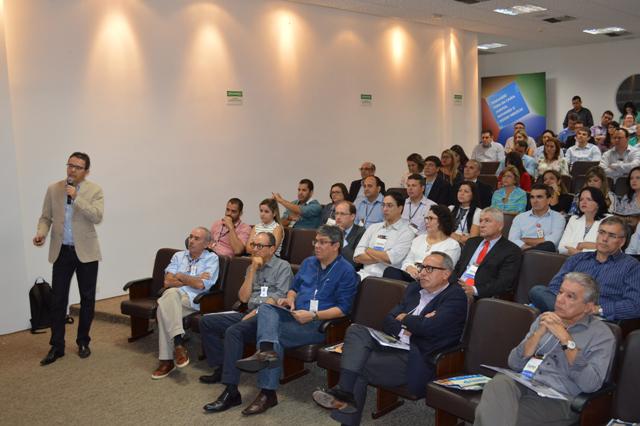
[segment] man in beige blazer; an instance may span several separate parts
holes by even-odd
[[[81,306],[77,337],[78,353],[81,358],[90,356],[89,341],[89,332],[94,313],[98,262],[102,259],[97,236],[94,225],[102,221],[104,207],[102,189],[97,184],[84,180],[90,171],[90,158],[86,153],[74,152],[69,158],[67,164],[67,179],[51,184],[46,193],[36,235],[33,239],[34,246],[43,246],[51,228],[51,240],[49,246],[49,261],[53,264],[52,279],[52,289],[53,297],[51,310],[52,322],[50,344],[51,348],[46,357],[40,361],[43,366],[54,362],[60,357],[64,356],[65,346],[65,321],[71,279],[75,271],[79,287]]]

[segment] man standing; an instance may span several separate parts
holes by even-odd
[[[459,260],[455,268],[455,276],[469,298],[478,297],[478,298],[491,297],[503,294],[512,289],[519,272],[522,256],[519,248],[501,235],[504,224],[504,215],[498,208],[488,207],[481,212],[480,221],[480,236],[468,239],[464,246]]]
[[[182,318],[199,310],[199,305],[194,302],[195,296],[204,291],[208,291],[215,283],[218,277],[219,267],[218,255],[205,249],[211,241],[210,231],[203,227],[199,227],[192,230],[188,239],[188,250],[178,252],[173,255],[170,263],[165,270],[164,291],[158,300],[157,317],[159,348],[159,366],[152,374],[152,379],[163,379],[177,367],[182,368],[189,364],[189,357],[183,342],[184,331]]]
[[[341,255],[356,268],[360,268],[363,266],[355,263],[353,259],[354,251],[365,232],[365,228],[355,224],[356,210],[355,206],[349,201],[344,200],[338,203],[335,208],[335,217],[336,225],[340,227],[344,234],[344,240]]]
[[[95,183],[85,180],[90,171],[90,158],[86,153],[74,152],[67,161],[67,179],[52,184],[48,187],[33,243],[36,247],[44,245],[48,233],[51,228],[51,239],[49,247],[49,261],[53,264],[52,275],[52,294],[50,352],[40,362],[42,366],[53,363],[65,354],[65,327],[71,278],[75,272],[77,278],[81,303],[77,336],[78,354],[82,359],[88,357],[91,352],[89,348],[91,323],[94,316],[98,262],[102,259],[97,236],[94,226],[102,221],[104,208],[103,193],[101,188]]]
[[[236,365],[240,370],[248,372],[260,372],[258,382],[260,392],[254,401],[243,411],[243,415],[253,415],[262,413],[278,403],[276,393],[281,371],[281,362],[285,349],[305,345],[325,342],[325,334],[318,329],[322,321],[347,316],[351,310],[357,287],[357,276],[353,268],[340,254],[343,238],[343,232],[337,226],[323,225],[318,229],[314,243],[315,255],[304,260],[286,297],[277,301],[279,307],[289,308],[282,309],[269,304],[263,304],[258,311],[257,342],[258,351],[250,357],[237,361]]]
[[[565,156],[570,167],[572,167],[574,162],[581,161],[601,161],[601,150],[595,145],[589,143],[590,131],[586,128],[582,127],[576,130],[576,135],[575,139],[577,143],[567,149]]]
[[[285,227],[289,226],[293,228],[302,229],[315,229],[320,225],[322,208],[317,200],[312,199],[314,184],[310,179],[302,179],[299,183],[297,193],[297,200],[290,202],[286,200],[278,193],[272,193],[273,198],[286,209],[282,216],[282,225]]]
[[[425,218],[430,208],[437,203],[424,196],[425,180],[423,176],[419,174],[411,174],[406,181],[406,188],[408,197],[405,201],[402,215],[402,219],[407,221],[416,234],[422,234],[426,233],[426,223]]]
[[[217,400],[204,406],[206,412],[221,412],[241,403],[241,396],[237,387],[239,383],[240,372],[234,364],[242,357],[245,343],[254,343],[257,329],[257,312],[259,306],[265,303],[273,303],[286,296],[291,284],[293,276],[289,263],[275,256],[275,237],[269,233],[259,233],[251,243],[252,251],[251,265],[247,269],[244,281],[238,292],[239,301],[247,304],[248,312],[244,314],[237,312],[233,313],[204,315],[200,322],[202,342],[208,365],[216,370],[212,374],[199,377],[202,383],[216,383],[220,381],[227,386]]]
[[[533,287],[529,293],[530,301],[543,312],[553,310],[560,287],[566,275],[570,272],[582,272],[588,274],[598,281],[600,285],[600,305],[596,307],[596,313],[609,320],[616,320],[640,318],[640,262],[622,252],[623,248],[628,237],[626,225],[623,219],[615,216],[611,216],[602,220],[599,227],[595,252],[582,252],[569,257],[551,281],[548,287],[543,285]]]
[[[557,247],[564,231],[566,220],[562,214],[550,209],[550,200],[552,193],[552,189],[546,185],[542,184],[535,184],[532,188],[530,198],[532,209],[528,211],[518,214],[513,221],[509,233],[509,240],[514,243],[523,250],[532,249],[557,252]]]
[[[640,166],[640,148],[636,148],[630,147],[628,143],[629,137],[628,131],[623,128],[616,130],[612,138],[612,148],[603,154],[600,162],[600,166],[605,172],[607,176],[615,180],[621,177],[626,177],[634,167]]]
[[[479,208],[485,208],[491,206],[491,200],[494,189],[489,185],[478,180],[481,170],[480,163],[476,160],[468,160],[463,171],[464,180],[474,182],[477,188],[479,199]],[[459,187],[454,190],[453,194],[457,194]]]
[[[480,162],[499,162],[505,159],[505,153],[502,145],[494,141],[492,131],[487,129],[482,131],[481,136],[481,143],[475,146],[472,152],[471,158]]]
[[[369,176],[363,179],[363,183],[364,197],[356,207],[356,223],[360,226],[367,228],[372,224],[382,222],[383,220],[382,208],[383,196],[380,192],[381,188],[378,184],[378,180],[376,176]]]
[[[616,341],[609,327],[592,315],[598,302],[599,286],[588,274],[573,272],[565,275],[553,312],[542,313],[533,323],[528,334],[518,346],[511,351],[508,360],[509,367],[536,385],[548,387],[566,396],[567,400],[542,397],[536,392],[504,374],[497,374],[484,388],[476,412],[474,425],[485,426],[541,425],[545,424],[562,425],[572,425],[578,421],[580,415],[571,409],[571,400],[581,393],[591,393],[600,389],[608,375],[615,352]]]
[[[359,170],[361,175],[361,179],[355,180],[351,182],[349,190],[349,201],[353,202],[357,206],[364,196],[362,185],[364,180],[367,176],[375,176],[376,172],[376,167],[374,163],[370,162],[364,162],[361,166]],[[381,193],[385,193],[385,186],[384,182],[377,178]]]
[[[246,243],[249,237],[252,228],[247,224],[243,223],[240,219],[243,211],[243,202],[237,198],[231,198],[226,205],[225,216],[221,219],[213,223],[211,230],[211,242],[209,248],[214,251],[217,255],[222,255],[232,257],[235,255],[240,255],[244,252]]]
[[[365,266],[358,272],[363,280],[368,276],[382,277],[384,271],[389,265],[399,268],[410,249],[412,241],[415,236],[407,222],[401,218],[403,206],[402,196],[396,192],[391,191],[384,197],[383,206],[384,222],[374,224],[368,228],[359,243],[354,253],[354,261]]]
[[[452,272],[453,262],[447,254],[435,251],[425,258],[419,266],[418,281],[408,284],[402,302],[392,309],[384,320],[383,331],[408,345],[408,350],[384,347],[373,338],[366,326],[353,324],[347,329],[340,366],[340,380],[337,386],[329,390],[321,389],[313,392],[313,399],[321,406],[332,409],[331,417],[342,424],[351,425],[359,424],[366,399],[367,384],[389,388],[407,385],[411,393],[419,397],[424,396],[427,383],[435,378],[434,365],[429,361],[430,356],[459,343],[467,316],[467,301],[464,293],[459,286],[449,284],[448,280]]]
[[[584,123],[585,127],[589,130],[594,123],[590,110],[582,106],[581,97],[576,95],[572,99],[572,104],[573,108],[566,113],[563,123],[564,128],[568,127],[570,116],[571,114],[575,114],[577,116],[578,120]]]

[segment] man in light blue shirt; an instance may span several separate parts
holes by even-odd
[[[532,209],[516,216],[513,221],[509,234],[509,239],[523,250],[534,248],[540,250],[555,252],[557,251],[557,246],[563,234],[566,221],[563,215],[550,209],[549,205],[552,192],[551,188],[543,184],[536,184],[532,186],[531,195],[531,203]]]
[[[576,113],[572,113],[568,115],[567,127],[558,133],[558,138],[561,142],[564,145],[569,137],[575,135],[575,127],[576,123],[579,119]]]
[[[537,175],[537,171],[538,165],[537,161],[532,157],[526,154],[529,147],[527,141],[519,140],[515,145],[513,151],[517,153],[521,156],[524,166],[528,174],[533,178]],[[499,176],[505,166],[505,160],[501,160],[500,164],[496,172],[496,176]]]
[[[199,305],[194,303],[195,296],[203,291],[207,291],[214,285],[218,278],[219,266],[218,256],[214,253],[205,250],[211,240],[210,231],[204,227],[197,227],[191,231],[188,240],[188,250],[175,253],[172,258],[169,266],[165,269],[164,292],[158,300],[157,318],[159,341],[159,365],[152,375],[152,379],[162,379],[177,367],[181,368],[189,364],[189,358],[183,343],[183,336],[184,332],[182,318],[194,312],[199,310]]]
[[[363,180],[364,199],[357,205],[356,224],[368,228],[371,224],[383,222],[384,218],[382,210],[383,199],[383,195],[380,193],[381,189],[375,176],[368,176]]]
[[[580,161],[600,161],[602,156],[599,148],[595,145],[588,143],[590,137],[590,133],[589,129],[583,127],[576,131],[576,144],[567,150],[565,156],[570,167],[572,167],[575,162]]]

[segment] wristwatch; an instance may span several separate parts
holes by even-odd
[[[563,351],[568,349],[573,350],[576,348],[576,344],[575,341],[571,340],[568,340],[566,344],[562,345],[561,346],[561,347]]]

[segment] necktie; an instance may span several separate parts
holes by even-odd
[[[489,249],[490,242],[486,240],[484,241],[484,245],[479,254],[476,261],[477,264],[480,265],[484,259]]]

